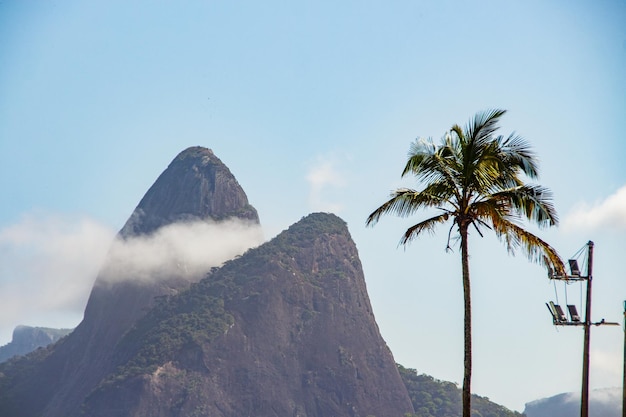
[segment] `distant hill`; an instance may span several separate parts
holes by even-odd
[[[401,377],[409,393],[415,412],[414,417],[458,417],[462,415],[461,408],[462,404],[461,391],[455,383],[438,380],[428,375],[418,373],[414,370],[398,365]],[[524,415],[492,402],[487,398],[473,395],[471,400],[472,406],[472,415],[478,417],[520,417]]]
[[[580,414],[580,392],[576,393],[564,393],[530,402],[526,404],[524,412],[528,417],[578,417]],[[599,417],[622,417],[622,398],[623,393],[621,388],[606,388],[593,390],[589,391],[589,415]]]
[[[25,355],[40,347],[43,347],[55,342],[72,331],[72,329],[59,329],[39,327],[33,327],[20,325],[15,328],[13,332],[12,341],[0,348],[0,363],[5,361],[16,355]]]

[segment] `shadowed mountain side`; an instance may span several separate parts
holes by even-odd
[[[363,416],[401,416],[412,411],[411,402],[389,350],[379,333],[371,308],[357,251],[344,222],[336,216],[325,214],[312,214],[294,225],[271,241],[229,262],[183,293],[165,298],[120,341],[112,355],[120,366],[101,383],[84,404],[85,414],[93,417],[134,416],[158,417],[189,416],[237,417],[246,415],[265,416],[348,417]]]
[[[104,377],[116,368],[110,357],[114,347],[135,322],[154,306],[155,297],[177,293],[190,285],[189,277],[183,274],[171,273],[155,281],[138,280],[136,276],[122,272],[112,279],[102,275],[97,278],[86,306],[84,318],[74,332],[51,348],[43,349],[27,361],[19,361],[6,365],[21,370],[10,378],[0,378],[0,415],[59,417],[75,414],[84,399]],[[249,205],[246,195],[228,169],[208,148],[192,147],[180,153],[160,176],[141,201],[117,238],[125,240],[146,236],[173,222],[200,220],[213,221],[237,218],[259,225],[256,209]],[[106,261],[103,270],[107,269]]]

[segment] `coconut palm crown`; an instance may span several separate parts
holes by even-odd
[[[519,136],[512,134],[507,137],[496,135],[499,120],[506,110],[489,110],[475,115],[464,129],[455,124],[437,146],[432,140],[418,140],[411,145],[402,176],[413,175],[421,186],[421,190],[403,188],[393,191],[390,199],[369,215],[367,225],[375,225],[383,215],[392,214],[402,217],[408,217],[423,209],[436,209],[435,215],[419,222],[407,229],[401,240],[401,244],[405,245],[425,232],[433,233],[437,226],[448,222],[452,223],[448,232],[448,250],[453,231],[460,240],[464,296],[465,325],[463,398],[463,417],[470,417],[471,353],[471,307],[468,238],[469,230],[475,230],[481,237],[486,229],[492,230],[505,244],[510,254],[520,247],[531,261],[537,262],[560,274],[564,274],[564,265],[555,249],[522,226],[522,221],[526,220],[541,227],[554,226],[558,224],[557,214],[551,201],[552,195],[549,190],[541,186],[524,183],[523,176],[535,180],[538,176],[538,165],[537,158],[527,142]]]

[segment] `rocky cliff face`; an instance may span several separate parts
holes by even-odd
[[[189,286],[189,278],[174,274],[157,281],[138,280],[133,276],[124,276],[124,270],[114,280],[100,275],[96,280],[86,308],[84,318],[75,331],[52,348],[39,352],[26,362],[18,361],[8,364],[6,369],[17,368],[21,371],[12,378],[0,379],[0,415],[25,416],[66,416],[76,413],[84,399],[104,377],[114,369],[115,365],[111,358],[111,352],[120,339],[154,304],[155,297],[175,293]],[[238,218],[258,225],[258,217],[255,209],[250,205],[244,192],[228,169],[208,148],[193,147],[181,152],[161,175],[143,198],[119,234],[119,239],[128,239],[149,234],[161,227],[178,221],[201,220],[211,221]]]
[[[371,308],[357,251],[343,221],[330,214],[313,214],[294,225],[271,241],[229,262],[183,293],[164,299],[121,340],[114,353],[118,367],[101,382],[83,404],[86,414],[95,417],[131,416],[213,416],[217,417],[262,416],[336,417],[401,416],[412,411],[412,405],[390,352],[379,333]]]
[[[126,240],[152,233],[161,227],[177,223],[201,220],[214,221],[236,218],[258,225],[259,221],[256,210],[248,202],[246,194],[228,168],[208,149],[200,147],[191,147],[180,153],[150,188],[119,233],[119,239]],[[155,297],[175,293],[189,285],[189,279],[183,274],[173,273],[159,280],[140,280],[134,276],[98,277],[87,304],[84,320],[76,330],[96,346],[100,346],[107,341],[114,343],[154,304]],[[125,274],[123,268],[118,274]]]
[[[413,409],[391,354],[379,333],[371,309],[356,248],[343,221],[333,215],[317,214],[307,217],[269,242],[207,272],[203,280],[193,283],[174,272],[157,280],[138,280],[132,276],[120,276],[113,280],[97,277],[83,320],[74,332],[48,348],[38,350],[24,358],[13,359],[0,366],[0,415],[17,417],[138,416],[163,417],[186,416],[290,416],[313,417],[401,416]],[[233,216],[258,224],[258,216],[229,170],[207,149],[191,148],[181,153],[150,189],[120,233],[119,240],[145,236],[172,222],[202,219],[222,220]]]
[[[59,329],[25,326],[18,326],[14,329],[11,342],[4,346],[0,347],[0,362],[3,362],[12,357],[18,355],[25,355],[40,347],[44,347],[55,342],[72,331],[72,329]]]

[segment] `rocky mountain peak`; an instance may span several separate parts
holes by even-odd
[[[33,368],[36,375],[28,382],[37,392],[37,401],[22,400],[9,415],[38,416],[66,416],[77,412],[77,408],[94,387],[116,366],[111,356],[113,349],[127,331],[154,306],[157,297],[174,294],[188,287],[191,282],[187,276],[173,272],[157,280],[139,279],[123,267],[117,269],[121,276],[115,277],[101,273],[97,278],[87,304],[83,320],[73,332],[59,344],[38,354],[37,358],[42,361],[41,367]],[[149,238],[164,227],[176,224],[214,223],[229,219],[239,219],[258,226],[259,220],[256,210],[249,203],[245,193],[231,172],[211,150],[203,147],[192,147],[183,151],[172,161],[146,193],[120,232],[116,241],[128,242],[138,237]],[[112,262],[110,257],[105,263],[103,271],[111,266],[106,263]],[[27,398],[31,396],[27,391],[18,391]],[[46,384],[54,376],[54,384]],[[1,406],[0,415],[4,415]]]
[[[175,158],[146,193],[120,232],[123,237],[150,233],[165,225],[181,221],[189,221],[203,219],[221,220],[231,217],[245,219],[259,224],[258,212],[248,203],[247,196],[229,169],[210,149],[197,146],[185,149]]]

